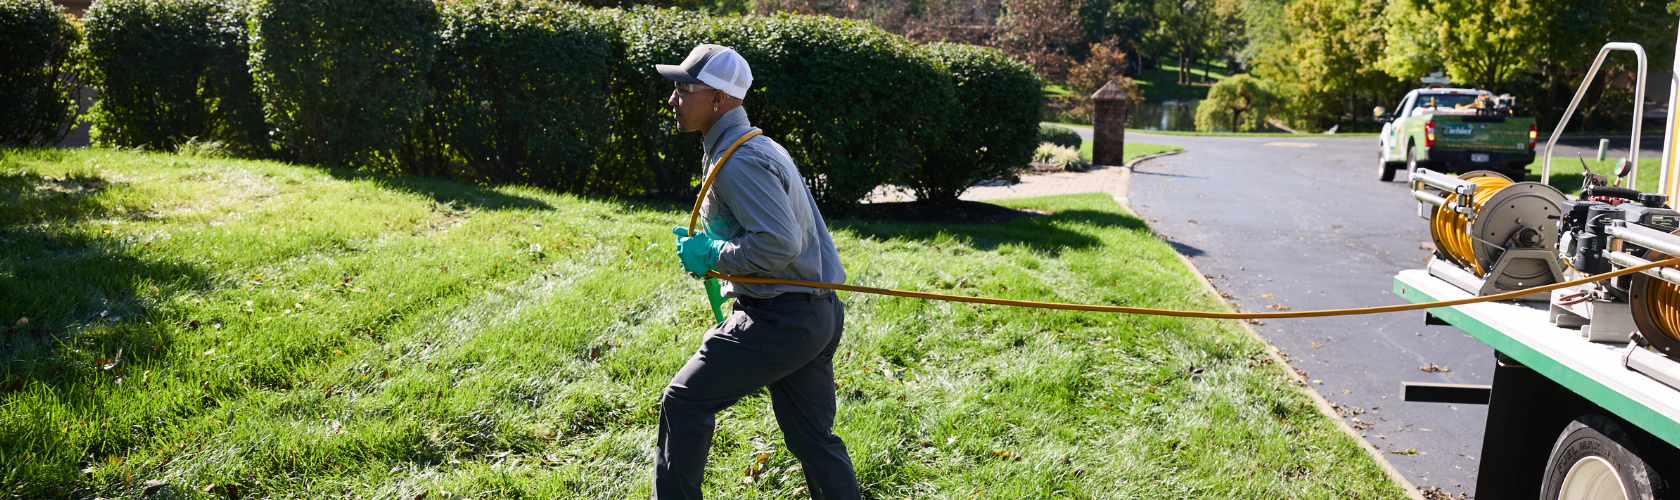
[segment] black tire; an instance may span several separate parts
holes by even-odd
[[[1417,158],[1417,155],[1415,145],[1408,144],[1406,158],[1405,167],[1409,174],[1415,174],[1420,167],[1420,162]]]
[[[1665,465],[1656,447],[1662,444],[1643,438],[1643,434],[1628,433],[1617,421],[1603,415],[1589,414],[1577,418],[1566,427],[1555,443],[1546,465],[1541,497],[1547,500],[1558,499],[1565,493],[1566,479],[1571,481],[1570,488],[1582,487],[1597,474],[1599,480],[1610,476],[1603,471],[1612,471],[1620,480],[1621,492],[1630,500],[1673,500],[1674,494],[1660,472]],[[1646,445],[1646,455],[1641,455],[1640,444]],[[1617,483],[1600,483],[1605,488]],[[1573,470],[1578,477],[1570,477]]]
[[[1526,166],[1513,166],[1500,170],[1500,173],[1515,182],[1523,182],[1525,181],[1528,170]]]
[[[1394,163],[1387,161],[1383,154],[1379,152],[1379,180],[1383,182],[1390,182],[1392,181],[1399,166]]]

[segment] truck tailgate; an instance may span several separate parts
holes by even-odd
[[[1437,149],[1506,152],[1528,151],[1530,143],[1529,132],[1534,120],[1527,118],[1506,118],[1492,117],[1488,118],[1444,115],[1432,116],[1435,130],[1435,143],[1433,147]]]

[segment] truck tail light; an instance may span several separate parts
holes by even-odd
[[[1534,151],[1536,147],[1537,141],[1537,124],[1530,124],[1529,131],[1529,150]]]
[[[1433,147],[1435,140],[1435,123],[1432,121],[1426,121],[1424,125],[1424,129],[1425,147]]]

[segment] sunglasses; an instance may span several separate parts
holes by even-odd
[[[699,83],[675,82],[675,86],[676,92],[680,95],[684,95],[689,94],[703,90],[710,90],[714,88]]]

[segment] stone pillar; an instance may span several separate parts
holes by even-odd
[[[1127,117],[1129,96],[1114,81],[1109,81],[1091,97],[1094,102],[1093,153],[1092,157],[1094,165],[1110,165],[1116,166],[1124,164],[1124,130]]]

